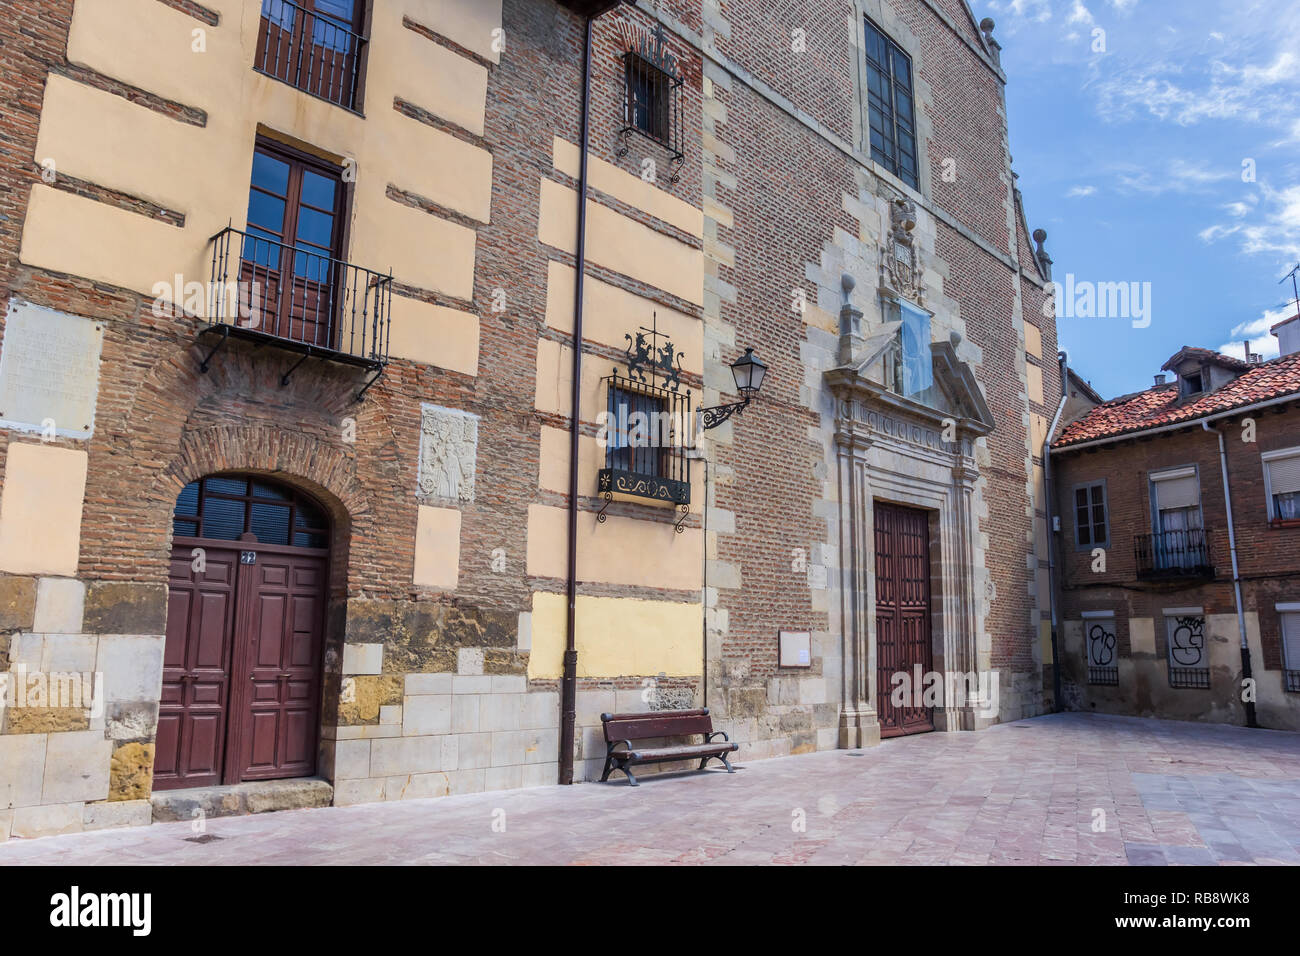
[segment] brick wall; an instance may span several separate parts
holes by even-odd
[[[1134,656],[1130,638],[1133,620],[1153,621],[1154,655],[1137,662],[1142,684],[1111,688],[1089,687],[1080,652],[1061,661],[1067,699],[1080,708],[1189,719],[1245,720],[1240,691],[1239,639],[1218,439],[1198,426],[1079,450],[1062,449],[1053,455],[1053,479],[1062,528],[1058,536],[1062,620],[1078,620],[1083,612],[1112,610],[1122,626],[1117,643],[1121,661]],[[1218,420],[1226,450],[1243,599],[1255,675],[1260,684],[1259,708],[1263,725],[1296,729],[1300,706],[1297,695],[1272,690],[1282,671],[1280,620],[1274,605],[1300,600],[1300,547],[1296,528],[1269,526],[1261,453],[1300,445],[1300,409],[1294,405]],[[1214,580],[1163,584],[1138,581],[1134,537],[1152,533],[1150,473],[1194,464],[1199,475],[1203,526],[1208,532]],[[1162,619],[1166,607],[1202,607],[1206,616],[1223,616],[1224,660],[1233,665],[1212,673],[1210,691],[1168,688],[1166,634]],[[1110,540],[1104,572],[1093,571],[1093,549],[1076,547],[1073,491],[1077,485],[1102,480],[1106,483]],[[1245,418],[1253,418],[1256,441],[1242,442]]]

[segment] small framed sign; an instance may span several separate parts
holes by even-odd
[[[778,639],[779,647],[779,666],[785,668],[811,668],[811,633],[806,631],[792,631],[780,630]]]

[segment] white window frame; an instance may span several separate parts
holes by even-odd
[[[1268,521],[1275,521],[1278,517],[1275,511],[1270,465],[1272,461],[1294,457],[1300,457],[1300,446],[1261,453],[1261,459],[1263,471],[1267,513]]]
[[[1276,603],[1275,608],[1279,616],[1279,629],[1281,641],[1281,657],[1284,671],[1300,671],[1300,602]],[[1288,652],[1288,633],[1287,622],[1288,618],[1292,621],[1292,625],[1296,630],[1296,641],[1298,648],[1294,660]]]

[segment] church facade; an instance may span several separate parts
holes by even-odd
[[[0,837],[21,837],[224,813],[414,798],[598,779],[605,757],[600,714],[706,706],[748,759],[871,745],[893,735],[972,730],[1050,709],[1051,634],[1043,450],[1061,390],[1044,233],[1030,234],[1008,149],[1003,70],[991,20],[977,23],[964,0],[820,0],[783,12],[757,1],[559,2],[552,0],[44,0],[0,27],[15,110],[1,118],[0,271],[6,306],[0,349]]]

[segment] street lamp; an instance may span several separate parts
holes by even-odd
[[[767,370],[767,365],[753,355],[753,349],[747,347],[744,354],[730,365],[737,390],[742,397],[742,401],[701,409],[702,425],[704,430],[712,429],[726,421],[734,414],[743,410],[760,390]]]

